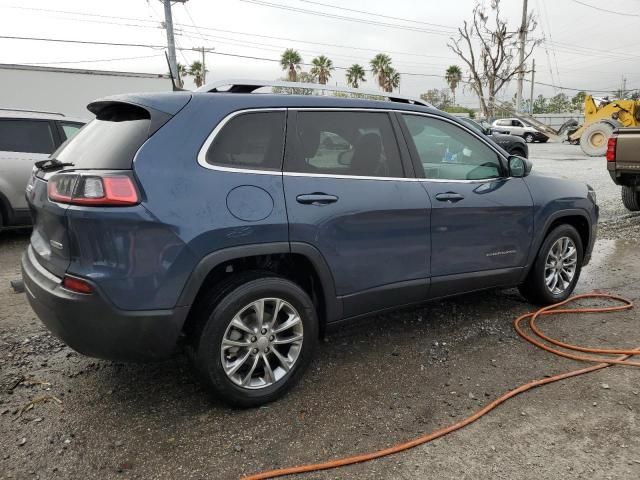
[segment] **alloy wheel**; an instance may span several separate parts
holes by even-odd
[[[303,341],[303,322],[297,310],[289,303],[279,298],[262,298],[243,307],[233,318],[227,327],[221,343],[221,358],[223,368],[227,376],[234,384],[247,389],[261,389],[272,385],[287,376],[297,361],[301,352]]]
[[[547,256],[545,264],[545,283],[548,290],[552,295],[560,295],[566,291],[570,286],[576,273],[577,265],[577,249],[573,240],[568,237],[562,237],[554,242]]]

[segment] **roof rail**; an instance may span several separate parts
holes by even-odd
[[[24,109],[14,108],[0,108],[0,111],[16,112],[33,113],[49,114],[54,115],[59,115],[63,117],[66,116],[62,113],[58,112],[43,111],[35,110]]]
[[[345,87],[334,86],[312,83],[293,82],[283,81],[268,81],[237,79],[232,80],[223,80],[206,84],[196,89],[196,92],[207,92],[214,93],[218,92],[233,93],[252,93],[256,90],[266,87],[305,89],[346,93],[361,96],[371,96],[386,99],[393,102],[415,104],[430,107],[434,107],[424,100],[396,95],[392,93],[363,90]]]

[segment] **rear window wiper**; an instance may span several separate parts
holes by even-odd
[[[74,166],[74,163],[68,162],[62,162],[54,158],[55,159],[50,159],[39,161],[35,163],[35,167],[43,171],[49,171],[54,170],[68,166]]]

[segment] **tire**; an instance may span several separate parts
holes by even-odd
[[[227,283],[222,294],[214,295],[209,304],[204,306],[200,312],[201,329],[196,333],[194,359],[197,367],[205,383],[219,399],[233,407],[247,408],[259,406],[280,398],[297,383],[311,361],[318,343],[318,322],[314,304],[306,292],[293,282],[266,272],[259,277],[254,274],[252,279],[245,276],[240,282]],[[258,311],[253,304],[263,300],[264,323],[262,333],[256,321]],[[300,321],[280,333],[276,330],[296,314]],[[276,300],[280,300],[280,312],[275,321],[275,329],[271,331]],[[235,342],[247,343],[247,347],[223,347],[223,340],[228,343]],[[231,325],[235,319],[252,333]],[[234,373],[233,368],[234,362],[241,365]],[[290,340],[300,338],[299,342]]]
[[[584,252],[581,238],[574,226],[563,224],[552,230],[543,241],[533,265],[530,270],[525,281],[519,288],[520,293],[531,303],[538,305],[547,305],[557,303],[566,299],[571,295],[580,276]],[[546,281],[549,273],[553,271],[553,267],[548,268],[547,263],[553,248],[558,253],[557,247],[562,239],[567,239],[572,243],[575,250],[575,256],[571,256],[565,263],[569,269],[570,259],[575,260],[573,274],[569,280],[567,274],[558,273],[557,289],[552,290]],[[563,281],[567,285],[562,285]]]
[[[529,133],[526,133],[523,138],[528,143],[533,143],[535,139],[533,134]]]
[[[635,190],[631,187],[623,186],[621,190],[621,196],[623,204],[627,210],[634,212],[640,211],[640,191]]]
[[[608,140],[612,135],[614,128],[612,125],[602,122],[596,122],[587,126],[581,136],[580,141],[580,145],[584,153],[589,156],[604,156],[606,152]]]

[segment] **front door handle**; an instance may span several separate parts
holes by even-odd
[[[296,199],[298,203],[308,205],[325,205],[337,202],[339,197],[323,193],[315,193],[297,195]]]
[[[435,198],[439,201],[449,202],[454,203],[464,199],[464,196],[458,193],[452,192],[447,192],[445,193],[440,193],[435,196]]]

